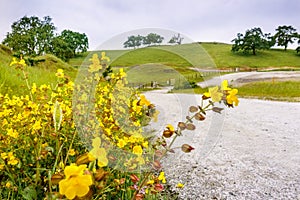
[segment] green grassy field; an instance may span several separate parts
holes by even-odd
[[[55,75],[57,69],[59,68],[64,69],[65,73],[69,75],[73,80],[76,76],[76,70],[70,65],[51,55],[40,56],[34,59],[40,61],[36,66],[32,67],[26,67],[26,71],[28,72],[29,82],[30,84],[35,83],[38,85],[45,84],[54,84],[57,79]],[[9,94],[28,94],[26,84],[23,78],[21,71],[17,70],[13,67],[9,66],[12,59],[12,52],[4,46],[0,44],[0,93],[4,94],[8,93]]]
[[[224,69],[239,67],[243,69],[256,68],[260,70],[265,70],[270,67],[282,70],[290,70],[286,67],[300,70],[300,56],[293,50],[284,51],[279,49],[274,49],[263,51],[259,51],[256,56],[239,53],[231,53],[231,45],[219,43],[196,43],[192,44],[187,44],[171,46],[165,45],[143,48],[127,50],[109,50],[104,52],[111,58],[111,65],[115,71],[122,67],[127,71],[129,82],[134,84],[145,83],[149,83],[152,81],[156,81],[161,84],[166,84],[168,80],[173,79],[184,84],[187,82],[197,82],[203,80],[202,74],[191,69],[191,66],[208,69]],[[28,71],[30,78],[30,82],[40,84],[46,83],[50,84],[55,82],[56,79],[54,75],[57,68],[63,68],[72,79],[76,77],[77,69],[81,66],[88,65],[89,59],[94,52],[100,55],[101,51],[93,51],[71,59],[67,64],[51,55],[47,55],[35,58],[35,60],[44,60],[34,67],[28,67]],[[9,67],[12,57],[12,53],[6,46],[0,45],[0,93],[22,93],[24,90],[24,82],[13,67]],[[240,96],[253,96],[262,98],[268,94],[279,99],[279,96],[290,97],[299,97],[296,89],[299,85],[299,82],[289,83],[276,83],[278,88],[273,91],[269,83],[258,83],[255,85],[246,85],[240,88]],[[194,90],[179,90],[175,92],[190,92],[203,93],[203,88],[197,88]],[[260,88],[266,88],[266,90],[260,90]]]

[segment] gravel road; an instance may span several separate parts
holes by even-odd
[[[179,138],[174,147],[186,142],[197,149],[188,154],[181,153],[180,149],[176,149],[176,153],[168,156],[164,162],[164,169],[172,190],[179,193],[179,199],[240,199],[296,199],[300,200],[300,103],[293,103],[247,99],[240,99],[240,105],[235,108],[226,108],[222,114],[209,112],[205,121],[196,123],[197,129],[192,132],[185,132],[183,137]],[[168,122],[176,126],[178,121],[184,120],[189,106],[199,104],[200,100],[200,95],[174,94],[165,94],[163,90],[149,92],[145,94],[157,107],[160,111],[159,121],[151,126],[160,132]],[[180,189],[175,187],[178,182],[185,184],[184,188]]]

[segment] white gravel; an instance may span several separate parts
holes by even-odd
[[[300,103],[293,103],[257,100],[251,99],[240,99],[240,105],[235,108],[226,108],[222,114],[209,112],[205,121],[196,123],[197,129],[192,132],[184,132],[184,136],[179,138],[174,147],[186,142],[197,149],[188,154],[181,153],[180,149],[176,149],[176,153],[168,156],[164,163],[164,169],[172,190],[179,193],[179,199],[255,199],[300,199]],[[147,97],[154,103],[161,112],[158,123],[152,126],[160,132],[168,122],[176,126],[178,121],[184,120],[189,106],[200,103],[200,96],[181,94],[163,94],[162,90],[145,93]],[[185,185],[182,190],[175,187],[180,182]]]

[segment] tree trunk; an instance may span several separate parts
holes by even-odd
[[[256,55],[256,50],[253,46],[252,51],[253,55]]]

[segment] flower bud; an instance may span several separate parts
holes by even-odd
[[[201,121],[205,120],[205,117],[201,114],[200,113],[196,113],[194,118],[199,121]]]
[[[159,158],[161,158],[163,154],[160,150],[156,150],[155,152],[155,156]]]
[[[181,147],[181,150],[186,153],[188,153],[192,151],[193,150],[195,149],[191,146],[187,144],[183,144]]]
[[[196,128],[196,126],[194,124],[190,123],[188,124],[186,124],[186,129],[189,130],[195,130]]]
[[[144,194],[138,193],[137,195],[136,193],[135,200],[143,200],[144,198]]]
[[[106,176],[107,172],[104,172],[106,171],[101,168],[99,168],[98,170],[97,168],[95,175],[95,179],[96,181],[100,181]]]
[[[64,178],[63,174],[57,173],[59,174],[53,174],[51,178],[51,181],[52,185],[56,185]]]
[[[186,128],[186,124],[184,122],[180,122],[179,121],[178,126],[181,130],[185,130]]]
[[[152,165],[154,166],[152,167],[156,170],[162,169],[160,168],[162,167],[160,162],[157,160],[155,160]]]
[[[135,183],[139,181],[139,179],[135,174],[131,174],[130,177],[130,179],[133,180],[131,181]]]
[[[195,106],[190,106],[189,109],[189,111],[193,113],[193,112],[197,112],[198,110],[199,109]]]
[[[156,185],[155,183],[155,187],[154,187],[156,191],[160,192],[164,190],[164,188],[162,184],[157,183]]]
[[[76,163],[77,165],[86,164],[90,162],[95,160],[94,155],[93,157],[90,153],[86,153],[82,155],[77,158]]]
[[[163,135],[165,138],[169,138],[173,135],[174,131],[169,130],[165,130],[163,131]]]

